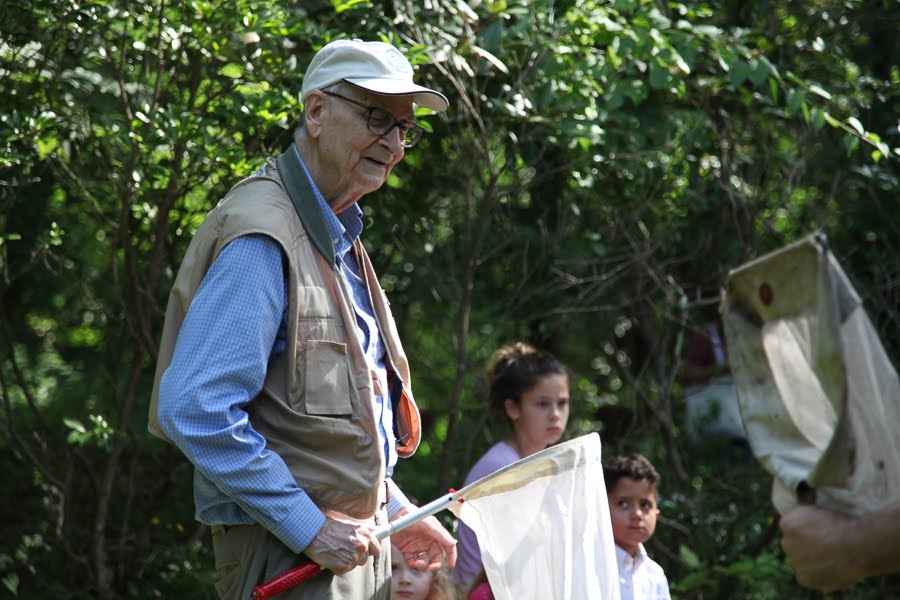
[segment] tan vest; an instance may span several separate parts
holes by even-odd
[[[334,252],[325,221],[293,147],[276,160],[267,160],[266,175],[243,180],[209,213],[190,244],[169,297],[150,408],[149,431],[170,442],[157,420],[159,383],[172,358],[180,327],[200,282],[221,250],[236,237],[251,234],[267,234],[280,245],[288,265],[289,300],[287,341],[285,351],[270,363],[263,389],[246,408],[253,429],[266,439],[268,449],[280,455],[299,484],[321,508],[334,508],[355,518],[366,519],[376,511],[378,492],[385,475],[385,456],[378,439],[373,378],[357,335],[356,319],[348,291],[335,265]],[[388,380],[394,408],[398,455],[406,458],[414,453],[421,438],[419,412],[409,388],[409,368],[389,305],[362,244],[357,242],[356,251],[387,352]]]

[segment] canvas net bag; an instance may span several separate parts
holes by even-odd
[[[494,597],[498,600],[520,600],[524,598],[579,600],[619,600],[619,584],[610,516],[602,469],[600,438],[595,432],[551,447],[514,463],[456,492],[456,496],[464,500],[450,505],[450,510],[477,534],[483,562]]]
[[[854,288],[828,248],[823,235],[815,235],[732,270],[727,278],[721,309],[739,407],[753,453],[774,479],[772,497],[776,509],[782,514],[802,502],[856,515],[872,511],[900,500],[900,389],[898,377]]]

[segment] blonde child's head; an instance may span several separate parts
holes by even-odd
[[[397,600],[454,600],[454,593],[447,570],[444,566],[433,572],[412,568],[408,566],[399,548],[392,545],[391,552],[391,571],[392,599]]]

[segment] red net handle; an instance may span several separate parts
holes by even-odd
[[[255,587],[252,594],[253,600],[266,600],[299,584],[318,574],[321,570],[320,566],[314,562],[310,561],[287,571],[280,575],[261,585]]]

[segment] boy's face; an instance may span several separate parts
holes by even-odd
[[[638,552],[639,545],[647,541],[654,532],[659,513],[655,488],[645,479],[640,480],[622,477],[608,493],[608,500],[610,508],[613,533],[616,544],[633,556]]]

